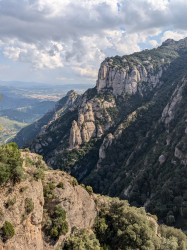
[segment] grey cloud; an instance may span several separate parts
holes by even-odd
[[[115,26],[116,21],[114,20],[113,13],[110,8],[106,3],[96,6],[95,10],[98,15],[98,19],[91,18],[89,11],[82,7],[77,4],[70,4],[65,10],[66,14],[65,16],[49,17],[45,14],[50,14],[50,10],[45,10],[40,12],[33,8],[33,2],[30,6],[28,2],[22,0],[12,1],[2,0],[0,3],[0,36],[3,37],[18,38],[25,42],[35,42],[45,40],[65,41],[69,39],[75,39],[80,36],[88,36],[94,33],[99,33],[103,30],[107,28],[111,28]]]
[[[52,17],[48,16],[50,13],[50,9],[46,7],[42,11],[38,11],[35,6],[38,1],[10,0],[2,0],[0,3],[0,37],[17,38],[25,42],[34,43],[38,41],[50,40],[59,41],[67,41],[70,39],[75,40],[82,36],[90,36],[93,34],[102,34],[107,29],[111,29],[119,28],[119,26],[124,26],[128,32],[138,32],[157,27],[157,28],[162,27],[171,26],[183,29],[187,29],[187,17],[186,13],[187,9],[187,4],[180,4],[180,1],[171,1],[168,7],[167,11],[161,10],[155,10],[150,8],[150,4],[144,0],[124,0],[120,2],[120,12],[115,13],[107,2],[102,2],[99,4],[93,6],[91,13],[84,7],[83,7],[78,3],[72,1],[66,8],[62,16],[56,16]],[[96,18],[91,15],[94,12],[96,13]]]
[[[171,0],[166,8],[152,8],[151,2],[147,0],[119,0],[120,8],[116,8],[116,12],[111,6],[112,0],[109,4],[108,0],[102,0],[97,3],[92,5],[91,10],[87,10],[87,6],[83,6],[84,0],[71,1],[60,14],[53,16],[49,5],[44,6],[41,10],[38,9],[38,0],[0,0],[0,39],[6,42],[10,39],[15,39],[30,44],[35,44],[38,50],[43,51],[47,50],[49,56],[54,57],[56,53],[60,53],[58,47],[52,46],[48,49],[50,41],[56,41],[66,46],[63,57],[69,62],[72,60],[83,63],[88,49],[82,40],[82,36],[91,37],[95,34],[102,38],[106,36],[107,31],[119,30],[123,26],[128,34],[139,33],[149,35],[153,34],[156,28],[164,29],[162,28],[173,27],[179,30],[187,30],[187,2],[180,0]],[[25,61],[29,60],[30,50],[29,52],[20,54],[20,60]],[[117,5],[117,1],[112,1]]]

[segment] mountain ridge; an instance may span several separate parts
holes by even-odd
[[[186,202],[186,172],[185,168],[187,156],[186,151],[186,84],[187,74],[186,70],[187,60],[187,38],[177,41],[169,40],[165,41],[158,49],[146,50],[127,56],[106,58],[100,67],[96,87],[85,92],[74,107],[69,107],[68,111],[46,127],[45,134],[38,134],[28,146],[34,152],[42,154],[49,165],[55,168],[59,168],[67,171],[84,183],[93,186],[95,192],[127,199],[135,206],[145,206],[150,211],[158,215],[160,221],[172,225],[176,225],[185,229],[187,225]],[[175,178],[176,172],[180,182]],[[46,140],[50,139],[50,143]]]

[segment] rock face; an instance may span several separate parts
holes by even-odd
[[[100,159],[104,159],[106,155],[106,151],[109,146],[111,145],[112,141],[114,138],[112,134],[110,132],[104,139],[102,144],[99,150],[99,157]]]
[[[182,85],[177,87],[174,92],[172,96],[171,101],[167,104],[162,113],[162,119],[161,117],[162,122],[163,122],[167,125],[173,120],[175,115],[175,111],[182,100],[182,93],[183,89],[186,84],[186,79],[184,79],[184,81]]]
[[[77,146],[82,144],[82,142],[81,133],[76,121],[74,120],[72,124],[72,127],[70,133],[70,140],[69,138],[70,149],[75,148]]]
[[[6,249],[4,250],[13,249],[26,249],[24,250],[31,249],[43,249],[43,242],[41,230],[42,225],[43,211],[44,200],[43,193],[43,187],[41,181],[34,181],[30,182],[27,180],[22,183],[18,185],[13,189],[9,186],[1,188],[0,193],[1,191],[0,198],[0,206],[4,215],[1,221],[1,226],[5,221],[9,221],[14,226],[15,232],[15,236],[6,243],[0,242],[0,249]],[[29,215],[27,219],[23,222],[23,216],[25,213],[24,202],[26,198],[32,198],[34,205],[34,209],[31,215]],[[16,199],[16,203],[8,208],[5,208],[5,204],[10,200]],[[28,187],[23,194],[20,194],[20,187]]]
[[[141,63],[143,64],[134,65],[130,67],[124,63],[124,68],[117,69],[119,68],[116,67],[112,65],[113,61],[112,59],[109,61],[104,61],[101,65],[98,76],[97,85],[97,91],[98,93],[102,93],[107,90],[105,89],[110,89],[113,94],[116,95],[121,95],[122,93],[131,94],[129,95],[134,94],[138,91],[139,85],[139,84],[143,82],[147,83],[150,87],[154,88],[158,84],[159,80],[162,75],[163,71],[162,67],[160,67],[158,72],[157,73],[153,75],[153,66],[149,61],[145,62]]]
[[[93,104],[89,103],[85,105],[83,109],[80,109],[78,117],[78,123],[75,121],[73,121],[72,126],[70,133],[70,140],[69,138],[70,149],[74,148],[77,146],[89,141],[90,139],[91,138],[96,136],[96,131],[94,114],[93,112],[92,105]]]
[[[96,98],[92,100],[89,102],[85,102],[84,97],[78,109],[78,118],[77,122],[75,121],[72,122],[72,127],[70,131],[70,136],[69,141],[70,149],[72,149],[90,141],[91,138],[100,138],[103,134],[106,131],[110,128],[113,123],[112,119],[110,115],[107,111],[108,108],[112,108],[116,107],[116,104],[114,98],[111,98],[111,99],[107,101],[102,98]],[[103,121],[102,124],[98,121]]]
[[[61,171],[45,171],[45,178],[42,184],[42,180],[34,181],[31,173],[36,170],[34,166],[30,168],[28,164],[28,159],[33,162],[37,162],[38,156],[30,153],[22,153],[22,155],[25,160],[23,163],[28,176],[26,180],[14,186],[10,183],[5,187],[1,187],[0,192],[0,203],[1,213],[0,226],[2,226],[5,221],[9,221],[13,226],[15,231],[14,237],[4,242],[0,240],[0,249],[7,250],[11,249],[16,250],[27,250],[31,249],[38,250],[46,249],[44,250],[55,249],[66,237],[62,235],[57,241],[50,241],[47,239],[43,230],[43,225],[45,222],[44,213],[44,209],[51,209],[57,205],[62,207],[67,213],[66,218],[69,228],[67,237],[73,227],[90,229],[92,227],[97,215],[96,206],[93,197],[89,195],[87,191],[80,186],[73,186],[71,183],[72,177],[64,173],[63,176]],[[54,197],[46,207],[44,199],[43,187],[49,182],[54,184],[56,188],[54,190]],[[25,199],[28,198],[32,199],[34,206],[34,210],[24,219],[25,211]],[[9,200],[14,200],[14,204],[7,208],[6,205]],[[63,182],[64,188],[57,188],[58,182]],[[20,191],[23,187],[25,191]]]
[[[46,180],[45,178],[46,183],[51,182],[51,181],[57,185],[58,185],[58,183],[62,181],[64,185],[64,186],[63,190],[57,187],[54,191],[55,198],[54,198],[53,202],[61,206],[66,210],[67,214],[67,219],[69,227],[69,232],[72,230],[70,229],[74,227],[81,228],[91,228],[93,225],[95,221],[96,216],[97,216],[96,206],[92,196],[90,196],[88,192],[85,189],[78,185],[74,187],[71,183],[71,179],[72,177],[65,174],[62,178],[60,175],[61,175],[61,171],[59,171],[59,172],[51,174],[51,172],[46,173]]]

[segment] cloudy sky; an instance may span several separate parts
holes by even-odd
[[[92,83],[96,81],[98,68],[103,59],[109,56],[129,54],[147,48],[151,48],[159,46],[162,42],[168,38],[172,38],[178,40],[187,36],[187,0],[0,0],[0,80],[9,81],[30,81],[58,84],[79,83]]]

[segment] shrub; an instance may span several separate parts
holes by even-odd
[[[63,182],[59,182],[57,186],[58,188],[62,188],[63,190],[64,186]]]
[[[61,220],[65,220],[66,218],[66,211],[60,206],[56,206],[55,208],[54,215],[53,215],[56,219],[56,217],[59,218],[59,217],[63,219]]]
[[[14,229],[11,223],[7,221],[6,220],[2,228],[2,236],[4,241],[5,241],[13,237],[15,233]]]
[[[45,166],[42,160],[43,160],[43,157],[40,155],[38,155],[38,159],[36,163],[35,164],[37,168],[41,168],[44,169],[45,167]]]
[[[64,223],[63,221],[59,230],[59,234],[61,234],[66,235],[68,231],[68,225],[67,221],[64,221]]]
[[[31,166],[35,165],[35,162],[31,159],[29,158],[31,157],[26,157],[25,160],[25,165],[27,166]]]
[[[0,185],[1,185],[7,182],[10,178],[10,174],[9,167],[8,165],[1,162],[0,165]]]
[[[104,202],[101,201],[100,207],[99,216],[96,221],[94,230],[96,235],[99,240],[103,245],[105,244],[111,247],[111,249],[158,249],[159,243],[159,239],[155,233],[155,227],[153,228],[151,227],[149,222],[147,219],[146,215],[143,215],[141,210],[134,207],[130,207],[127,201],[121,201],[117,198],[110,199],[110,198]]]
[[[186,236],[180,229],[177,229],[172,227],[168,227],[164,225],[161,225],[159,228],[159,232],[161,236],[163,241],[162,243],[164,248],[161,249],[187,249],[187,245]],[[175,248],[170,247],[173,242],[172,242],[174,239],[176,246]]]
[[[8,143],[10,144],[2,145],[0,148],[0,186],[10,180],[15,184],[16,182],[20,182],[24,175],[24,170],[22,166],[23,161],[21,157],[21,153],[16,144],[14,143]]]
[[[85,188],[85,184],[80,184],[81,187]]]
[[[100,248],[100,244],[98,240],[96,238],[95,234],[91,234],[85,229],[75,229],[74,231],[68,238],[65,242],[64,247],[60,249],[68,250],[71,249],[79,250],[77,249],[81,249],[98,250],[103,248]]]
[[[91,186],[86,186],[86,190],[91,196],[93,194],[93,190]]]
[[[1,208],[0,209],[0,220],[3,219],[4,215],[4,214]]]
[[[51,238],[55,239],[58,238],[59,234],[57,228],[55,227],[53,227],[50,232],[50,234]]]
[[[45,224],[45,227],[51,227],[52,225],[52,220],[48,219]]]
[[[12,199],[8,198],[8,200],[6,204],[6,206],[7,208],[14,205],[16,202],[16,196]]]
[[[78,182],[76,178],[72,177],[70,181],[70,183],[73,187],[78,185]]]
[[[34,174],[34,179],[36,180],[40,180],[38,179],[44,180],[45,176],[44,171],[42,168],[39,168]]]
[[[21,150],[24,152],[30,152],[29,148],[25,148]]]
[[[50,182],[46,184],[43,189],[44,193],[44,197],[50,199],[52,199],[54,196],[55,195],[51,192],[55,189],[55,185],[51,182]]]
[[[64,236],[68,231],[68,224],[66,220],[66,211],[60,206],[56,206],[53,212],[51,212],[51,220],[47,220],[44,227],[46,231],[46,232],[52,239],[56,239],[61,235],[63,234]]]
[[[22,193],[23,192],[28,189],[28,186],[23,186],[25,187],[21,187],[19,191]]]
[[[34,209],[34,201],[33,203],[32,198],[26,198],[25,201],[25,210],[27,214],[30,214]]]

